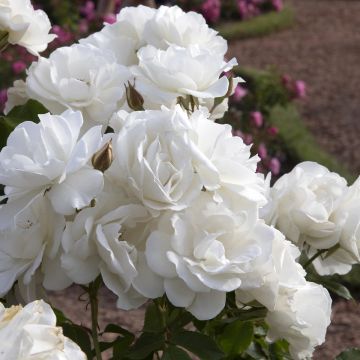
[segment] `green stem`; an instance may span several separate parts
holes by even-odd
[[[8,32],[4,31],[0,31],[0,53],[4,51],[7,47],[9,45],[8,42]]]
[[[98,287],[92,283],[89,287],[89,291],[90,303],[91,311],[92,333],[92,338],[95,351],[96,359],[97,360],[102,360],[101,352],[99,344],[98,331],[98,300],[97,295]]]
[[[329,250],[330,249],[322,249],[317,252],[305,263],[303,267],[305,270],[311,265],[313,261],[321,255]]]

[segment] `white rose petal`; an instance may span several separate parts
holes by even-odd
[[[0,0],[0,31],[8,32],[8,42],[25,47],[28,51],[35,55],[45,50],[50,42],[57,36],[49,33],[51,26],[49,19],[44,11],[40,10],[34,10],[30,0]]]

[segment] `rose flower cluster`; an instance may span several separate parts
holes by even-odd
[[[47,58],[40,57],[28,70],[26,81],[17,81],[10,92],[6,112],[32,98],[44,105],[51,113],[40,115],[38,123],[26,121],[17,126],[0,153],[0,183],[5,186],[5,195],[0,210],[0,298],[13,291],[28,302],[40,297],[44,290],[60,290],[74,284],[86,285],[101,276],[105,285],[118,297],[117,306],[122,309],[135,309],[149,300],[165,295],[174,306],[185,308],[199,320],[213,319],[224,309],[227,293],[235,291],[237,304],[241,306],[255,300],[267,308],[268,336],[270,340],[287,339],[293,359],[306,359],[325,338],[326,329],[330,322],[331,299],[326,289],[305,279],[306,273],[297,260],[303,247],[311,257],[314,251],[339,247],[325,260],[317,259],[316,268],[323,269],[328,263],[332,270],[340,261],[342,273],[359,260],[358,242],[357,185],[348,189],[342,179],[319,166],[304,164],[279,180],[271,190],[263,175],[256,172],[259,157],[250,155],[250,146],[232,134],[231,126],[214,122],[227,111],[227,101],[241,79],[232,78],[229,72],[237,63],[235,59],[226,61],[227,42],[207,25],[203,17],[193,12],[185,13],[180,8],[163,6],[156,10],[140,6],[124,8],[118,15],[115,23],[71,46],[57,49]]]

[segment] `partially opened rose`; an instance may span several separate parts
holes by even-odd
[[[15,44],[25,47],[30,52],[35,55],[45,50],[50,42],[57,36],[49,33],[51,26],[49,19],[45,12],[41,10],[34,10],[30,0],[0,0],[0,34],[8,33],[8,43]]]
[[[91,45],[74,44],[70,47],[59,48],[52,53],[48,59],[40,58],[38,62],[33,63],[29,69],[26,81],[26,89],[29,97],[40,102],[50,111],[54,114],[60,114],[67,109],[77,110],[81,111],[84,118],[84,130],[101,123],[105,128],[112,115],[125,101],[125,89],[124,85],[131,77],[129,70],[124,66],[119,64],[113,52],[97,48]]]
[[[34,359],[39,360],[86,360],[86,355],[81,351],[80,347],[71,340],[63,335],[62,328],[56,326],[56,317],[50,306],[41,300],[38,300],[26,305],[23,309],[21,305],[5,308],[0,302],[0,360],[30,360]]]
[[[54,209],[59,213],[68,215],[85,206],[102,190],[103,182],[103,174],[91,166],[90,159],[99,148],[102,140],[101,126],[93,127],[81,137],[80,132],[83,122],[82,113],[69,110],[60,115],[53,115],[47,114],[39,115],[40,120],[38,124],[27,120],[16,127],[7,140],[7,145],[0,151],[0,181],[5,187],[5,193],[8,200],[7,206],[0,206],[0,228],[7,228],[12,220],[13,216],[34,198],[40,194],[46,196],[50,201]]]

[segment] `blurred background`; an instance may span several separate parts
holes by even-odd
[[[53,25],[52,32],[59,35],[43,56],[47,55],[57,47],[69,45],[101,28],[104,23],[114,23],[121,7],[142,4],[155,7],[164,4],[179,5],[186,11],[192,10],[201,13],[209,24],[229,41],[228,58],[236,57],[239,65],[231,76],[241,76],[246,82],[238,86],[230,100],[230,108],[224,119],[218,121],[232,124],[235,137],[240,135],[247,144],[253,143],[252,151],[258,153],[261,159],[258,171],[272,174],[273,179],[290,170],[297,163],[307,160],[316,161],[339,173],[352,183],[360,172],[360,107],[358,101],[360,90],[360,31],[360,1],[354,0],[180,0],[176,1],[100,0],[34,0],[32,4],[47,11]],[[360,309],[357,302],[341,300],[334,295],[333,323],[328,330],[327,341],[315,354],[315,359],[332,359],[346,347],[360,346],[360,337],[356,336],[360,328]],[[7,99],[7,90],[15,80],[26,77],[26,68],[36,59],[21,48],[12,47],[0,55],[6,60],[0,62],[0,114]],[[141,328],[142,311],[122,312],[115,309],[115,299],[105,292],[101,312],[102,320],[115,319],[132,329]],[[79,294],[78,288],[52,296],[54,305],[63,308],[65,303],[70,316],[81,320],[85,309],[72,307]],[[349,275],[335,279],[349,286],[355,299],[360,297],[360,270],[356,267]]]

